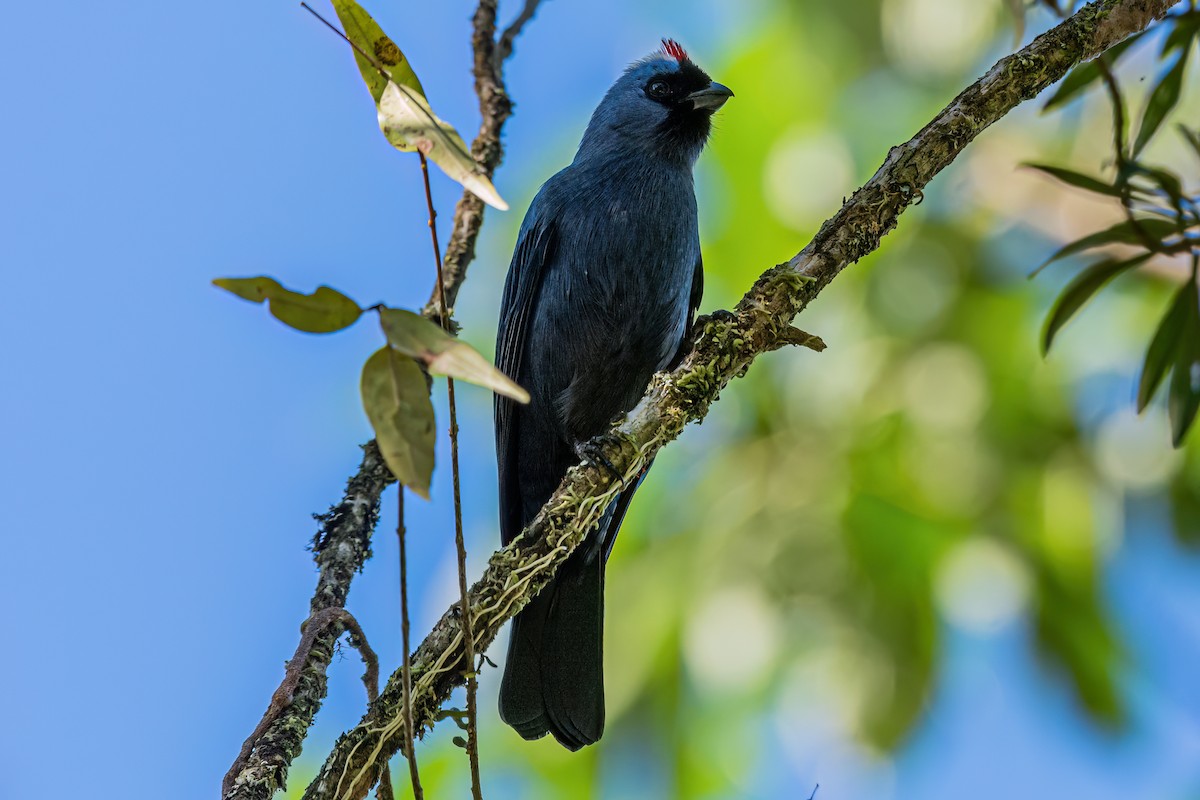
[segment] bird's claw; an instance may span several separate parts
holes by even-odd
[[[575,443],[574,449],[576,454],[582,461],[598,468],[603,468],[610,474],[612,478],[620,483],[622,490],[626,489],[626,483],[624,476],[604,453],[602,445],[593,440]]]

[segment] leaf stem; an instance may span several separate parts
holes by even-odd
[[[477,686],[473,626],[466,575],[466,551],[463,532],[455,386],[453,378],[447,377],[449,428],[458,579],[460,592],[460,605],[465,655],[467,663],[466,705],[467,717],[467,749],[471,778],[472,800],[482,800],[477,737]],[[441,324],[450,334],[451,316],[447,305],[442,263],[436,228],[436,212],[433,205],[427,159],[423,152],[418,150],[429,217],[429,225],[437,273]]]

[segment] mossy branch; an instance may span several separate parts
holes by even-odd
[[[664,445],[678,436],[688,422],[701,420],[726,384],[746,371],[758,355],[798,340],[791,321],[847,266],[875,250],[907,207],[922,197],[923,188],[983,130],[1055,82],[1077,63],[1088,60],[1164,16],[1179,0],[1097,0],[1019,51],[999,61],[906,143],[891,148],[882,166],[792,259],[765,272],[731,312],[719,312],[696,321],[694,347],[674,371],[655,375],[639,405],[595,443],[627,481],[634,479]],[[491,556],[487,569],[471,591],[472,620],[477,652],[483,652],[500,630],[553,576],[558,567],[598,521],[622,487],[605,468],[575,466],[521,537]],[[397,672],[357,726],[342,736],[305,795],[306,800],[353,800],[364,797],[404,738],[400,676]],[[449,693],[476,667],[466,661],[457,604],[444,614],[412,656],[413,716],[418,732],[432,727]]]

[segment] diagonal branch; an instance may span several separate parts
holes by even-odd
[[[222,800],[269,800],[285,783],[289,767],[300,752],[308,730],[326,694],[326,675],[337,640],[346,629],[339,617],[314,636],[305,661],[297,674],[289,673],[284,681],[295,681],[291,704],[248,739],[222,789]],[[370,556],[370,541],[378,516],[380,496],[394,481],[373,441],[364,446],[364,457],[356,474],[350,478],[343,499],[317,520],[322,524],[312,547],[321,574],[310,606],[312,615],[344,606],[352,580]],[[504,62],[511,53],[511,40],[521,28],[514,29],[501,59],[497,60],[495,37],[496,0],[481,0],[475,15],[472,38],[476,84],[483,120],[471,150],[489,179],[502,160],[501,131],[512,111],[501,72]],[[467,192],[456,208],[452,235],[445,254],[444,268],[447,302],[452,306],[474,253],[475,243],[482,223],[483,203]],[[425,316],[439,322],[436,286],[433,301],[422,310]],[[540,0],[527,0],[526,9],[531,17]]]
[[[983,130],[1056,81],[1078,62],[1089,59],[1162,17],[1179,0],[1097,0],[1020,51],[999,61],[906,143],[892,148],[878,171],[822,227],[807,246],[787,262],[766,271],[731,312],[720,312],[696,321],[694,347],[674,372],[656,374],[640,404],[596,444],[627,481],[634,478],[666,443],[676,438],[688,422],[701,420],[726,384],[746,371],[757,356],[796,339],[790,322],[847,266],[878,248],[881,238],[894,228],[901,213],[922,195],[923,188]],[[548,582],[622,488],[606,470],[583,464],[570,470],[555,493],[519,539],[494,554],[470,595],[477,651],[482,651],[510,619]],[[400,680],[396,674],[356,728],[343,735],[305,795],[306,800],[354,800],[363,797],[403,738]],[[466,661],[457,604],[445,613],[412,656],[412,712],[417,730],[432,727],[440,706],[473,666]]]
[[[526,0],[521,12],[499,37],[497,41],[494,56],[494,63],[501,64],[511,56],[515,42],[523,30],[525,25],[533,19],[540,4],[541,0]]]

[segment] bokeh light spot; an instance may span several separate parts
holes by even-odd
[[[965,347],[954,344],[936,344],[924,348],[916,353],[905,367],[903,381],[903,394],[908,413],[920,424],[933,429],[951,431],[969,430],[977,425],[989,402],[987,377],[977,356]]]
[[[1096,438],[1096,458],[1100,470],[1111,482],[1134,491],[1147,491],[1159,487],[1177,472],[1182,461],[1181,453],[1171,448],[1164,419],[1158,419],[1162,424],[1151,424],[1151,420],[1141,419],[1129,408],[1110,415],[1101,425]]]
[[[959,628],[976,633],[990,633],[1013,621],[1026,606],[1029,592],[1029,577],[1025,568],[1009,551],[991,539],[976,537],[967,540],[956,546],[942,560],[936,577],[935,590],[939,609],[944,617]]]
[[[885,0],[881,6],[882,30],[886,50],[897,63],[915,74],[934,76],[949,76],[964,70],[980,54],[992,31],[993,23],[992,9],[983,4],[961,0]]]
[[[806,229],[814,222],[836,211],[853,188],[854,171],[851,153],[843,141],[828,131],[807,132],[793,128],[778,138],[768,154],[763,172],[764,193],[769,210],[783,224],[798,230]]]
[[[774,663],[779,647],[779,623],[776,613],[758,590],[748,587],[722,589],[708,596],[690,619],[685,634],[685,652],[689,669],[696,680],[715,691],[752,688],[760,682]]]

